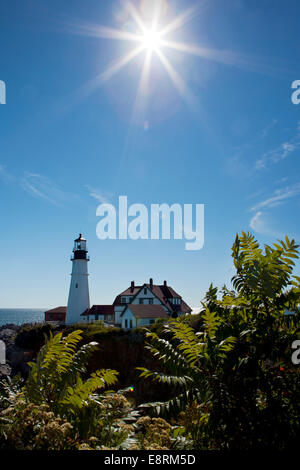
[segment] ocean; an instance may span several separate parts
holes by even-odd
[[[6,324],[10,324],[21,325],[25,323],[38,323],[44,321],[44,312],[48,309],[0,309],[0,327]]]

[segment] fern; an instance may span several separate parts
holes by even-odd
[[[207,332],[210,339],[214,338],[221,322],[221,321],[216,312],[212,312],[208,309],[207,308],[205,312],[202,316],[203,320],[204,328]]]
[[[115,384],[117,380],[117,372],[112,370],[99,370],[92,374],[91,377],[84,381],[82,375],[86,373],[86,363],[91,354],[98,347],[97,343],[91,343],[83,346],[78,349],[78,343],[82,340],[81,331],[77,330],[63,338],[61,332],[54,336],[51,333],[44,346],[38,354],[36,362],[29,363],[30,369],[30,373],[23,390],[23,394],[27,400],[35,404],[40,404],[45,403],[54,411],[64,415],[68,414],[69,410],[79,409],[85,406],[88,398],[92,394],[97,390]]]
[[[166,384],[179,391],[176,396],[166,402],[159,402],[144,404],[140,407],[149,409],[153,414],[175,414],[185,409],[188,403],[198,398],[203,404],[210,400],[210,388],[207,371],[221,363],[234,348],[236,338],[230,336],[220,341],[217,337],[219,328],[222,322],[215,313],[207,309],[203,317],[204,325],[204,331],[197,333],[188,325],[182,321],[174,320],[167,325],[164,333],[172,336],[173,343],[159,337],[153,333],[147,333],[147,348],[163,365],[167,372],[159,372],[140,367],[136,369],[141,371],[140,377],[146,379]]]

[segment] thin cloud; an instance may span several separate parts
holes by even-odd
[[[261,132],[259,136],[243,145],[236,148],[234,156],[227,160],[227,164],[231,173],[237,173],[240,175],[248,175],[253,174],[258,171],[263,170],[288,158],[300,148],[300,120],[297,124],[296,130],[293,136],[272,149],[266,151],[249,167],[249,159],[245,159],[245,154],[251,151],[252,153],[259,143],[263,141],[266,137],[279,122],[274,118]]]
[[[275,181],[275,183],[276,185],[286,183],[288,181],[288,177],[283,177]]]
[[[24,177],[19,181],[20,187],[33,196],[37,198],[42,199],[56,206],[63,207],[66,203],[78,198],[76,195],[62,191],[58,186],[45,176],[35,173],[25,172]]]
[[[261,227],[263,213],[260,211],[254,215],[250,221],[250,224],[249,224],[252,229],[257,232],[260,232],[260,225]]]
[[[267,136],[269,132],[277,123],[278,122],[277,119],[272,119],[271,123],[269,124],[262,130],[261,137],[263,139]]]
[[[39,175],[31,175],[27,174],[21,181],[20,186],[27,192],[33,196],[38,198],[43,199],[55,205],[60,205],[56,200],[50,197],[51,192],[51,185],[47,182],[46,182],[44,178]]]
[[[251,194],[247,197],[247,201],[248,200],[254,199],[263,194],[264,190],[262,189],[259,190]]]
[[[0,164],[0,179],[6,183],[13,184],[22,189],[32,196],[48,202],[56,206],[63,207],[67,203],[73,202],[74,200],[78,201],[79,197],[75,194],[66,192],[61,189],[51,180],[43,175],[26,171],[22,177],[17,177],[8,172],[4,166]]]
[[[265,235],[279,238],[284,236],[284,234],[277,231],[272,228],[273,223],[270,217],[270,212],[272,209],[284,204],[291,199],[296,197],[300,195],[300,183],[295,183],[297,184],[286,186],[286,187],[275,190],[271,196],[255,205],[249,210],[254,213],[249,223],[250,228],[258,233]]]
[[[233,156],[227,160],[227,165],[229,172],[234,174],[236,173],[243,176],[247,175],[249,176],[255,170],[252,168],[250,168],[248,160],[245,157],[246,152],[253,151],[259,143],[260,144],[265,139],[270,132],[273,127],[278,123],[277,119],[273,118],[253,139],[235,148]]]
[[[97,201],[98,202],[102,204],[110,203],[113,195],[112,193],[107,192],[97,189],[94,188],[88,185],[86,185],[87,190],[88,189],[90,197],[91,197]]]
[[[283,236],[283,234],[279,232],[273,230],[271,227],[266,214],[262,211],[258,211],[251,219],[249,224],[251,229],[255,231],[257,233],[268,236],[279,238]]]
[[[297,128],[297,134],[292,138],[288,141],[286,141],[279,145],[279,146],[264,153],[261,158],[257,160],[255,166],[256,170],[264,169],[271,165],[275,164],[282,160],[286,159],[300,147],[300,124],[298,121]]]
[[[300,141],[295,143],[291,142],[283,142],[280,146],[265,153],[260,159],[256,161],[255,167],[257,170],[264,169],[270,164],[275,164],[282,160],[287,158],[291,154],[299,147]]]
[[[264,208],[272,208],[284,203],[286,200],[297,196],[300,194],[300,183],[295,184],[281,189],[277,189],[271,197],[264,200],[257,204],[251,208],[251,211],[257,211]]]
[[[8,183],[8,182],[12,182],[16,179],[8,172],[7,171],[4,166],[0,165],[0,176],[1,180]]]

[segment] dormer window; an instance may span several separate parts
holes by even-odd
[[[125,304],[126,302],[126,297],[122,297],[121,299],[121,303]]]

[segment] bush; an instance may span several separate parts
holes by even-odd
[[[22,401],[19,401],[14,407],[10,407],[0,413],[0,449],[3,450],[62,450],[72,450],[76,449],[76,442],[72,436],[72,426],[67,421],[56,416],[51,411],[47,405],[36,405]]]
[[[144,338],[145,334],[145,331],[146,333],[145,327],[138,326],[140,327],[137,327],[132,330],[130,330],[129,334],[132,335],[142,335]]]
[[[147,416],[139,419],[136,424],[136,428],[137,430],[139,443],[141,448],[147,450],[167,450],[171,448],[173,439],[172,438],[172,433],[173,429],[171,425],[162,418],[151,418]]]
[[[52,325],[48,323],[40,323],[42,324],[30,325],[24,325],[17,335],[15,340],[15,344],[19,347],[25,349],[29,349],[38,352],[45,342],[45,337],[49,336],[50,332],[54,332],[58,330],[58,327]]]
[[[134,412],[129,402],[122,393],[104,392],[100,395],[99,391],[116,383],[117,371],[101,369],[96,371],[86,378],[86,361],[97,346],[96,342],[77,347],[82,339],[79,331],[74,331],[63,338],[61,332],[49,338],[39,353],[35,363],[30,363],[30,374],[24,385],[18,380],[4,382],[0,390],[1,395],[0,406],[4,408],[0,414],[0,448],[5,449],[36,450],[69,450],[76,447],[88,449],[100,449],[104,446],[119,448],[132,445],[132,440],[128,438],[133,432],[133,428],[128,423],[136,420],[138,413]]]
[[[164,366],[167,372],[163,373],[140,368],[142,377],[173,386],[174,396],[170,401],[143,405],[153,413],[176,416],[180,411],[184,422],[181,432],[192,439],[196,449],[258,449],[262,448],[289,449],[296,447],[300,434],[300,370],[291,363],[291,345],[299,333],[300,278],[292,275],[294,259],[298,257],[298,246],[287,238],[283,241],[261,248],[252,235],[243,233],[241,237],[236,238],[232,251],[236,274],[232,279],[234,290],[230,292],[225,286],[221,291],[222,299],[218,300],[216,288],[211,285],[203,303],[203,310],[196,322],[197,333],[189,326],[190,318],[182,318],[170,322],[165,329],[167,336],[161,337],[153,332],[148,334],[147,348]],[[284,315],[286,309],[295,314],[288,318]]]
[[[74,325],[68,325],[64,330],[64,336],[73,332],[73,331],[80,330],[82,334],[83,341],[101,341],[102,338],[120,336],[127,334],[120,328],[115,327],[111,326],[106,328],[102,323],[78,323]]]

